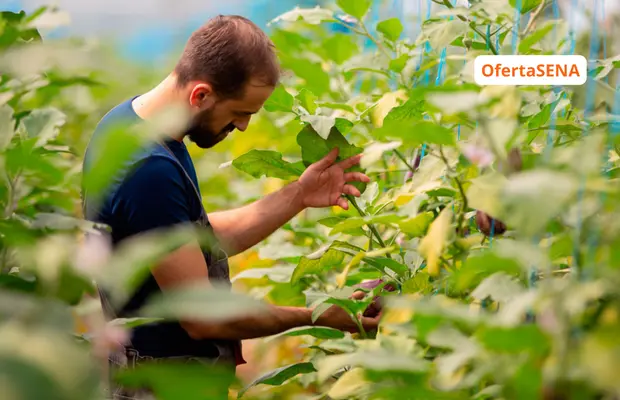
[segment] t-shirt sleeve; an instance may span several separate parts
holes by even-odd
[[[179,167],[170,160],[163,157],[149,157],[123,182],[117,193],[117,205],[121,208],[120,213],[123,217],[129,234],[133,234],[159,228],[164,228],[191,221],[191,213],[188,201],[186,185]]]

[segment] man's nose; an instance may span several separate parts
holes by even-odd
[[[247,128],[249,124],[251,116],[243,119],[234,121],[234,124],[237,130],[244,132]]]

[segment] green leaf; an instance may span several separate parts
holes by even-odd
[[[432,49],[442,49],[446,47],[456,39],[464,34],[468,29],[468,25],[459,19],[448,20],[446,17],[441,19],[432,19],[426,20],[422,26],[422,33],[418,36],[417,43],[421,44],[428,41]]]
[[[491,327],[487,327],[483,329],[476,334],[477,339],[490,351],[514,354],[529,353],[539,357],[544,356],[550,349],[550,340],[540,329],[537,325],[531,324],[517,326],[512,328]]]
[[[439,216],[433,221],[428,230],[427,234],[422,240],[419,245],[418,250],[427,260],[427,268],[430,275],[435,276],[439,274],[439,259],[447,245],[447,241],[450,234],[450,228],[452,224],[452,219],[453,213],[450,208],[446,207],[441,212]]]
[[[323,139],[327,140],[330,135],[330,133],[335,124],[335,118],[330,116],[312,115],[303,115],[299,118],[304,122],[310,123],[313,128],[319,135]]]
[[[404,29],[404,28],[399,18],[392,18],[379,22],[376,27],[377,31],[383,33],[385,37],[392,41],[396,41],[400,36]]]
[[[424,271],[419,272],[411,278],[404,282],[402,286],[402,290],[403,294],[412,294],[416,293],[425,294],[429,294],[433,291],[433,287],[430,281],[430,276]]]
[[[116,374],[116,378],[119,383],[128,388],[136,388],[147,387],[152,388],[155,398],[165,400],[185,399],[190,400],[221,399],[228,398],[229,387],[239,383],[232,370],[222,367],[195,362],[173,362],[167,363],[142,363],[133,368],[122,369]]]
[[[375,163],[380,160],[385,152],[391,151],[400,147],[402,143],[399,141],[393,141],[388,143],[376,142],[372,143],[365,148],[363,154],[360,164],[361,168],[367,168]]]
[[[10,397],[16,396],[21,399],[36,399],[65,400],[67,395],[62,389],[61,384],[54,376],[52,371],[45,371],[35,359],[31,359],[24,357],[8,355],[2,355],[0,358],[0,373],[6,381],[3,384],[3,392]]]
[[[317,274],[325,270],[339,266],[343,263],[345,254],[341,251],[333,249],[329,249],[322,255],[318,258],[310,259],[308,256],[302,257],[294,271],[291,278],[291,284],[297,284],[302,277],[313,274]]]
[[[65,114],[54,108],[49,107],[47,108],[37,109],[33,110],[30,114],[21,120],[24,127],[29,138],[38,138],[35,146],[42,146],[56,137],[59,131],[59,127],[65,124],[66,120]]]
[[[150,324],[154,322],[159,322],[163,320],[160,318],[117,318],[109,322],[110,325],[115,326],[121,326],[129,329],[144,325]]]
[[[321,48],[321,52],[325,58],[333,61],[339,65],[343,63],[359,52],[359,48],[357,44],[354,40],[354,36],[347,34],[337,33],[334,34],[328,39],[324,41]]]
[[[567,202],[576,194],[579,184],[575,175],[548,170],[539,169],[524,172],[510,176],[501,194],[502,204],[502,213],[496,217],[524,235],[533,235],[544,230],[549,220],[559,214],[564,208]]]
[[[300,327],[293,328],[279,334],[270,337],[269,340],[273,340],[280,337],[285,336],[301,336],[308,335],[320,339],[340,339],[345,337],[345,333],[337,329],[327,327],[317,326],[302,326]]]
[[[284,179],[289,179],[299,177],[305,171],[297,166],[282,159],[282,155],[278,152],[267,150],[258,150],[254,149],[232,161],[232,165],[239,170],[248,174],[256,178],[260,178],[263,176]]]
[[[411,237],[423,237],[427,231],[430,225],[434,218],[434,214],[431,212],[426,212],[413,217],[399,222],[398,224],[401,231]]]
[[[411,56],[404,54],[392,60],[391,60],[389,64],[389,69],[397,73],[398,73],[402,72]]]
[[[329,217],[318,220],[317,223],[331,228],[332,228],[342,221],[346,220],[346,218],[340,217]]]
[[[490,276],[497,272],[504,272],[512,276],[519,277],[524,271],[517,260],[507,257],[503,257],[497,254],[493,251],[486,251],[481,253],[472,255],[467,258],[463,266],[452,274],[450,278],[453,282],[455,289],[460,292],[478,286],[481,281],[486,277]]]
[[[372,0],[337,0],[337,5],[345,12],[361,20],[365,16],[369,9],[372,3]]]
[[[330,21],[334,20],[334,13],[330,10],[316,6],[315,8],[301,8],[297,7],[290,11],[283,13],[268,23],[268,26],[282,21],[289,22],[296,22],[302,20],[310,24],[316,25],[322,22]]]
[[[185,319],[201,321],[218,321],[234,319],[238,317],[257,314],[267,309],[264,304],[250,297],[221,288],[213,287],[214,283],[207,284],[197,283],[177,288],[156,296],[143,307],[139,313],[143,317],[174,319]]]
[[[301,79],[305,82],[301,86],[309,90],[318,97],[330,92],[330,77],[327,72],[323,69],[322,63],[318,62],[314,62],[305,58],[294,57],[287,55],[281,57],[282,61],[282,67],[292,71],[296,77]]]
[[[348,399],[364,397],[371,391],[370,386],[370,382],[365,379],[365,372],[363,368],[353,368],[353,369],[346,371],[332,386],[327,394],[330,399],[338,400],[343,399]]]
[[[390,224],[397,223],[403,219],[404,217],[397,215],[380,215],[376,216],[356,217],[349,218],[339,223],[331,230],[329,234],[330,236],[334,235],[338,233],[346,232],[350,230],[358,228],[370,224]]]
[[[285,265],[276,265],[276,266],[264,268],[251,268],[243,270],[232,278],[231,281],[234,282],[240,279],[261,279],[265,277],[274,282],[281,283],[285,283],[290,281],[294,268],[293,266]]]
[[[532,46],[539,42],[556,27],[557,22],[553,21],[548,21],[535,31],[527,35],[527,37],[523,38],[519,44],[519,53],[525,54],[530,50]]]
[[[510,276],[501,272],[494,274],[483,280],[471,294],[472,297],[479,300],[484,300],[489,298],[497,302],[507,302],[524,292],[524,288],[519,284],[517,280]]]
[[[516,9],[518,5],[519,7],[520,5],[520,10],[519,10],[521,14],[525,14],[533,10],[540,5],[543,1],[544,0],[509,0],[510,5]]]
[[[351,106],[347,104],[328,102],[327,102],[322,101],[317,103],[317,105],[324,108],[337,109],[346,111],[351,113],[355,113],[355,110]]]
[[[255,380],[243,389],[239,393],[237,398],[241,398],[249,389],[260,384],[264,384],[273,386],[277,386],[281,385],[288,380],[300,374],[306,374],[316,372],[314,365],[310,362],[302,362],[300,363],[292,364],[279,368],[268,373]]]
[[[321,137],[313,128],[309,123],[297,134],[297,142],[301,149],[303,162],[306,167],[318,161],[324,157],[334,148],[338,148],[339,152],[337,162],[344,160],[361,153],[363,150],[349,143],[344,137],[337,127],[332,128],[326,140]],[[363,193],[366,187],[366,183],[358,182],[352,184]],[[347,171],[358,171],[363,172],[362,168],[358,166],[354,166]]]
[[[294,104],[294,99],[292,95],[281,85],[277,85],[270,97],[266,101],[264,105],[265,110],[272,112],[276,111],[291,112]]]
[[[399,371],[422,372],[427,370],[430,364],[426,361],[405,353],[400,354],[389,352],[385,350],[368,350],[347,354],[342,354],[324,357],[318,361],[317,365],[319,381],[323,382],[335,373],[345,367],[361,367],[365,369],[377,371]]]
[[[317,106],[316,102],[318,99],[313,93],[306,89],[302,88],[296,97],[302,107],[310,114],[315,114],[316,110],[317,110]]]
[[[389,122],[384,121],[384,125],[376,131],[376,135],[401,139],[404,145],[417,146],[425,143],[429,144],[433,144],[451,146],[455,145],[455,133],[449,129],[429,121],[417,122],[409,121]]]
[[[14,121],[13,117],[14,113],[12,108],[7,105],[0,106],[0,150],[3,150],[8,147],[15,133],[14,128]]]

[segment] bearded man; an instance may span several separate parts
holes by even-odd
[[[152,296],[185,285],[200,282],[215,282],[230,285],[227,258],[254,246],[308,207],[349,207],[343,194],[360,196],[360,192],[349,182],[368,182],[370,178],[359,172],[346,172],[349,168],[359,163],[359,155],[336,163],[338,148],[332,151],[321,160],[309,166],[299,178],[278,191],[244,207],[207,214],[203,208],[196,171],[183,139],[187,138],[201,148],[212,148],[235,130],[246,131],[252,115],[259,111],[278,83],[280,70],[273,44],[264,32],[249,20],[239,16],[219,16],[210,20],[192,34],[174,70],[152,90],[124,101],[106,114],[97,126],[86,153],[83,170],[88,171],[98,150],[98,143],[115,127],[151,120],[180,104],[191,117],[189,126],[180,132],[172,132],[163,140],[151,143],[139,152],[117,174],[97,205],[85,194],[84,212],[87,219],[110,226],[113,247],[129,238],[155,229],[170,228],[185,224],[197,224],[213,233],[218,245],[206,249],[197,242],[188,243],[168,255],[153,268],[147,278],[124,306],[113,308],[106,298],[105,291],[99,290],[108,317],[129,317]],[[312,322],[312,308],[269,306],[265,312],[215,323],[187,320],[159,322],[133,328],[130,344],[123,351],[127,364],[179,358],[234,367],[244,362],[241,353],[241,340],[269,336],[300,326],[321,325],[355,333],[358,328],[348,314],[335,305]],[[148,398],[149,388],[138,393],[116,387],[112,398]],[[366,330],[376,329],[379,316],[363,317],[362,324]]]

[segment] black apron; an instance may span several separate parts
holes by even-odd
[[[215,364],[226,367],[230,367],[233,373],[236,366],[237,354],[241,355],[241,340],[230,340],[214,339],[207,342],[218,349],[218,356],[213,359],[207,359],[191,356],[182,355],[157,359],[148,356],[144,356],[130,343],[124,350],[111,353],[109,357],[110,381],[109,398],[118,399],[142,399],[151,398],[152,394],[148,389],[142,390],[136,390],[123,388],[113,382],[111,378],[115,370],[126,368],[132,368],[143,362],[155,362],[169,360],[184,360],[188,362],[199,362],[209,364]],[[216,241],[212,240],[208,248],[202,250],[208,269],[208,275],[209,279],[229,288],[232,286],[229,269],[228,256]],[[189,175],[174,154],[164,143],[160,143],[184,174],[190,185],[191,185],[201,207],[200,217],[194,223],[211,238],[216,239],[203,205],[200,193]],[[112,320],[117,318],[116,313],[104,290],[98,286],[99,295],[106,320]],[[83,209],[86,218],[91,220],[93,216],[87,215],[86,196],[83,196]],[[201,344],[204,345],[205,341],[201,339]]]

